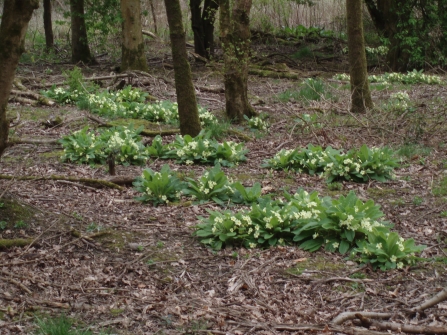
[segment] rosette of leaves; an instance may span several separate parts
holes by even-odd
[[[64,153],[62,157],[62,161],[68,161],[88,164],[93,163],[104,164],[109,156],[113,155],[116,163],[125,165],[130,164],[140,165],[146,162],[149,156],[145,148],[141,142],[141,138],[139,134],[143,128],[133,129],[132,125],[128,127],[115,127],[100,131],[100,135],[96,135],[93,131],[88,132],[88,126],[70,135],[64,137],[60,142],[64,148]]]
[[[351,256],[355,256],[355,254],[360,253],[359,261],[363,263],[370,263],[374,269],[379,268],[384,271],[389,269],[402,268],[407,265],[412,265],[421,258],[416,257],[415,253],[420,252],[427,247],[423,245],[416,246],[413,239],[404,240],[395,232],[390,233],[382,231],[376,231],[368,234],[368,238],[365,240],[360,240],[356,241],[358,248],[354,249]]]
[[[399,166],[398,162],[394,155],[393,151],[389,148],[386,147],[382,148],[373,148],[371,149],[364,145],[357,151],[353,155],[358,162],[361,163],[361,169],[366,171],[366,178],[364,174],[363,177],[362,181],[368,181],[368,179],[371,179],[384,182],[385,181],[393,178],[393,169]],[[360,178],[358,174],[354,175],[358,178]]]
[[[229,200],[233,193],[230,183],[224,172],[221,169],[220,165],[219,164],[205,172],[198,180],[191,178],[186,179],[188,183],[186,189],[183,190],[183,193],[190,196],[201,203],[211,200],[223,206],[227,200]]]
[[[294,198],[288,203],[288,207],[297,208],[301,217],[296,226],[300,227],[292,232],[296,235],[293,239],[296,242],[304,241],[299,246],[305,250],[314,251],[323,246],[329,251],[338,251],[343,254],[355,245],[355,241],[365,239],[368,233],[375,231],[389,231],[389,224],[380,220],[384,215],[371,199],[364,203],[358,199],[354,192],[350,192],[346,197],[340,195],[339,199],[331,199],[327,197],[320,200],[320,199],[315,191],[309,196],[301,191],[294,195]]]
[[[179,200],[182,194],[182,190],[184,189],[185,185],[170,168],[169,165],[164,165],[158,173],[150,168],[143,170],[141,177],[140,175],[133,184],[136,190],[142,193],[142,196],[135,199],[144,202],[152,202],[156,206],[159,204],[167,203]]]
[[[148,93],[144,92],[137,88],[134,88],[130,85],[129,85],[118,91],[114,94],[111,95],[114,96],[114,100],[117,102],[134,102],[143,103],[145,102],[147,97],[148,97]]]
[[[146,147],[146,151],[150,157],[156,157],[164,159],[164,158],[168,158],[167,153],[168,153],[170,149],[169,149],[168,145],[163,145],[162,141],[162,137],[158,134],[153,140],[151,145]]]
[[[104,150],[104,143],[98,139],[94,132],[88,132],[88,126],[70,135],[63,137],[60,141],[64,149],[64,153],[61,157],[62,161],[66,161],[77,162],[82,164],[95,163],[104,163],[107,157],[107,154]]]
[[[254,225],[253,237],[256,244],[253,246],[266,247],[278,245],[282,245],[288,242],[291,242],[293,237],[292,232],[293,228],[293,222],[288,215],[287,210],[277,202],[263,201],[258,204],[253,204],[251,209],[249,215]]]
[[[204,164],[219,164],[223,166],[232,166],[238,162],[246,161],[245,153],[248,152],[243,143],[226,142],[219,143],[215,140],[210,138],[210,132],[206,133],[202,132],[194,138],[189,135],[182,136],[177,134],[175,141],[170,146],[171,150],[165,155],[169,158],[176,159],[178,163],[191,164],[195,163]]]
[[[286,150],[288,149],[281,149],[273,158],[266,160],[262,166],[268,168],[279,170],[297,170],[299,165],[298,156],[298,149]]]
[[[61,104],[73,104],[80,100],[84,98],[84,94],[81,93],[77,90],[71,91],[66,89],[62,87],[56,87],[54,84],[50,89],[45,91],[41,91],[41,94]]]
[[[255,229],[250,217],[245,211],[234,213],[228,210],[221,212],[208,210],[209,214],[210,214],[208,218],[198,217],[202,222],[195,226],[196,230],[193,234],[198,237],[201,243],[209,246],[215,250],[219,250],[228,245],[243,245],[248,248],[256,245],[253,236]]]
[[[262,191],[261,184],[257,182],[251,187],[245,187],[239,182],[232,183],[232,187],[235,191],[232,198],[232,202],[239,204],[250,204],[258,202],[262,196]]]
[[[104,145],[104,149],[107,156],[114,154],[116,163],[126,165],[132,164],[135,165],[141,165],[145,163],[149,157],[145,147],[142,143],[140,134],[144,127],[139,127],[138,129],[134,129],[132,124],[128,127],[119,126],[110,128],[102,132],[100,136],[100,140]]]

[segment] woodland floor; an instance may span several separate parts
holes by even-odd
[[[447,286],[447,218],[440,215],[447,207],[447,196],[433,196],[433,190],[447,174],[446,86],[398,85],[391,90],[372,90],[376,107],[386,102],[392,91],[406,90],[416,105],[416,112],[406,116],[392,114],[379,109],[364,115],[352,115],[348,113],[349,91],[340,84],[326,79],[330,92],[338,99],[306,103],[302,101],[281,101],[277,96],[288,89],[296,89],[301,81],[250,76],[249,90],[258,111],[269,115],[269,133],[253,133],[242,125],[238,129],[254,139],[246,143],[248,162],[225,170],[227,174],[249,186],[256,181],[278,193],[285,188],[293,192],[300,187],[334,197],[352,190],[363,199],[373,199],[402,236],[428,246],[422,255],[426,260],[410,268],[380,272],[347,260],[344,256],[323,251],[309,253],[292,246],[249,250],[228,248],[216,253],[202,246],[192,234],[198,216],[207,216],[206,210],[220,208],[213,203],[185,206],[154,207],[134,201],[138,193],[129,186],[123,191],[91,187],[84,184],[44,180],[36,181],[0,180],[0,196],[5,191],[0,218],[9,221],[9,228],[0,231],[0,238],[30,238],[36,241],[31,247],[0,250],[0,334],[32,333],[36,316],[56,316],[64,313],[82,326],[91,325],[93,330],[110,329],[112,334],[228,334],[300,334],[325,332],[324,326],[340,313],[350,311],[371,311],[392,313],[391,321],[405,324],[447,327],[447,306],[445,302],[428,309],[424,315],[410,316],[406,311],[428,299]],[[363,184],[344,182],[341,191],[330,191],[325,181],[319,177],[285,172],[271,172],[261,167],[263,160],[272,156],[282,148],[295,148],[309,143],[348,149],[355,147],[388,145],[397,150],[411,142],[409,157],[402,156],[402,164],[396,171],[396,179],[385,183],[373,182]],[[34,175],[45,176],[58,175],[102,179],[108,179],[106,167],[60,163],[61,148],[57,145],[18,144],[8,148],[0,163],[0,173],[13,176]],[[10,103],[9,116],[20,114],[21,122],[14,130],[14,136],[24,139],[57,139],[87,125],[98,126],[84,116],[88,113],[69,106],[33,107]],[[174,87],[160,78],[173,79],[173,71],[161,65],[171,61],[166,48],[150,60],[152,79],[143,89],[160,99],[175,99]],[[295,64],[287,58],[276,56],[264,58],[300,70],[303,78],[317,74],[330,79],[335,71],[347,71],[345,59],[320,60],[308,59]],[[21,65],[17,74],[22,77],[37,78],[35,83],[63,81],[61,73],[71,65],[43,64]],[[195,85],[222,87],[221,75],[214,69],[196,63],[193,67]],[[221,116],[224,106],[224,94],[197,91],[199,103]],[[100,66],[82,68],[86,76],[109,74],[114,64],[100,60]],[[116,167],[119,176],[139,176],[144,166]],[[169,161],[170,167],[194,175],[200,175],[205,166],[181,166]],[[304,114],[316,114],[319,126],[304,125],[296,121]],[[46,128],[41,122],[60,115],[64,121],[60,127]],[[11,217],[5,212],[11,199],[18,202],[22,210]],[[99,230],[103,235],[91,240],[72,236],[72,228],[87,236]],[[146,167],[158,170],[166,161],[150,160]],[[339,333],[353,333],[353,324],[348,320]],[[259,48],[258,54],[273,54],[275,49]],[[26,222],[26,227],[12,228],[19,221]]]

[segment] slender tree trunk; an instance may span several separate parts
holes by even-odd
[[[53,49],[54,47],[54,41],[52,25],[52,11],[51,0],[43,0],[43,18],[45,35],[46,45],[46,50],[47,52]]]
[[[248,100],[248,70],[250,50],[250,40],[249,17],[252,0],[235,0],[231,14],[230,0],[220,0],[220,24],[221,38],[224,55],[224,62],[225,66],[224,73],[225,94],[226,102],[226,113],[229,119],[233,122],[238,122],[242,121],[244,115],[251,117],[257,115]]]
[[[39,7],[39,0],[5,0],[3,9],[2,18],[0,26],[0,114],[0,157],[1,157],[7,145],[9,129],[9,122],[6,118],[6,109],[15,74],[16,69],[18,65],[20,57],[24,50],[24,44],[25,36],[33,11]]]
[[[188,134],[192,136],[198,135],[201,129],[195,92],[194,89],[190,67],[187,56],[186,47],[186,39],[183,25],[181,8],[179,0],[165,0],[165,4],[170,32],[170,37],[171,43],[175,77],[175,81],[180,123],[180,131],[182,135]]]
[[[123,19],[123,33],[122,54],[121,71],[134,70],[148,71],[148,66],[146,58],[143,37],[142,33],[141,14],[140,0],[121,0],[121,11]]]
[[[95,59],[91,54],[90,49],[88,43],[86,27],[84,15],[84,0],[70,0],[71,23],[72,37],[72,46],[71,44],[72,52],[72,62],[75,63],[81,62],[86,63],[96,63]]]
[[[373,106],[368,80],[367,67],[363,29],[362,6],[362,0],[346,0],[347,15],[348,43],[351,92],[352,101],[351,108],[351,112],[358,113],[365,112],[367,108],[372,108]]]
[[[158,34],[157,19],[154,5],[153,0],[149,0],[151,11],[154,23],[154,31],[157,36]]]
[[[203,13],[202,15],[203,37],[204,38],[203,43],[205,51],[205,57],[209,59],[212,56],[214,56],[214,26],[216,14],[219,6],[218,0],[205,0],[204,5]]]

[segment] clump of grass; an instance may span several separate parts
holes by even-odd
[[[87,329],[83,330],[77,327],[73,326],[73,322],[68,318],[64,315],[54,318],[49,318],[43,319],[37,318],[36,322],[37,324],[37,328],[34,334],[39,335],[93,335],[93,332]],[[108,332],[101,331],[98,335],[104,335],[108,334]]]
[[[291,56],[295,59],[300,59],[313,57],[313,53],[311,49],[307,46],[301,48]]]
[[[310,101],[319,101],[323,98],[331,98],[331,94],[330,94],[326,85],[321,79],[317,78],[308,78],[303,81],[299,87],[299,90],[288,90],[278,95],[278,99],[283,102],[292,101],[301,101],[307,103]]]
[[[421,145],[413,143],[409,143],[400,147],[397,152],[398,155],[405,158],[410,159],[414,158],[416,156],[421,156],[425,157],[430,155],[432,149],[428,147]]]
[[[438,196],[446,196],[447,194],[447,176],[445,177],[444,177],[440,180],[438,185],[437,186],[433,188],[433,195]]]

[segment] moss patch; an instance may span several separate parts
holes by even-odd
[[[7,222],[7,228],[13,228],[16,223],[22,221],[26,223],[38,213],[38,211],[31,207],[23,204],[21,204],[16,201],[12,199],[7,198],[3,198],[0,200],[0,204],[4,204],[0,208],[0,215],[1,221]]]

